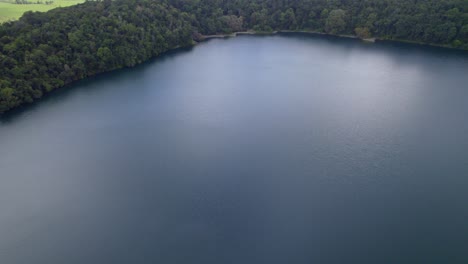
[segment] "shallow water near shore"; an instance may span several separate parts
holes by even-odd
[[[280,34],[269,36],[244,36],[206,41],[192,48],[170,53],[137,67],[106,74],[78,83],[54,93],[38,103],[14,111],[0,118],[0,263],[58,263],[422,263],[466,263],[468,259],[468,120],[468,56],[466,52],[398,43],[363,43],[358,40],[300,34]]]

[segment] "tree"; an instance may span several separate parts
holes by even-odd
[[[227,31],[236,32],[241,31],[243,28],[243,17],[239,17],[232,15],[228,15],[230,16],[223,16],[222,19],[224,23],[225,23],[227,27]]]
[[[97,52],[97,55],[100,61],[101,67],[104,68],[111,66],[112,58],[112,51],[107,47],[100,47]]]
[[[281,13],[280,18],[281,27],[285,29],[288,29],[293,30],[297,28],[297,23],[296,18],[294,12],[292,8],[290,8],[285,11],[287,12]]]
[[[364,27],[357,27],[356,29],[355,27],[355,32],[358,37],[362,39],[370,38],[371,37],[371,33],[370,33],[368,28]]]
[[[14,89],[10,88],[3,88],[1,89],[0,90],[0,113],[10,108],[14,107],[19,104],[18,98],[14,95],[15,91]]]
[[[344,10],[340,9],[335,9],[330,12],[326,21],[326,24],[325,29],[327,33],[336,34],[342,33],[345,29],[346,28],[346,24],[345,19],[346,13]]]

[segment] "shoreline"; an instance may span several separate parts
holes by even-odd
[[[330,36],[342,38],[346,38],[359,40],[370,44],[373,43],[386,41],[387,42],[403,43],[442,48],[446,49],[462,51],[468,51],[468,50],[454,47],[447,45],[428,43],[416,41],[400,39],[394,39],[382,37],[377,37],[361,38],[355,35],[339,34],[332,34],[323,32],[302,30],[278,30],[270,32],[261,32],[250,30],[246,31],[243,31],[226,34],[202,35],[200,40],[195,42],[200,42],[205,41],[210,39],[223,38],[227,38],[236,37],[239,35],[275,35],[283,33],[287,34],[290,33],[298,33],[316,35]]]
[[[352,35],[348,35],[332,34],[321,32],[313,31],[297,30],[278,30],[269,32],[265,32],[249,30],[247,31],[243,31],[230,33],[226,34],[204,35],[202,35],[201,39],[204,40],[212,39],[217,38],[226,38],[235,37],[239,35],[274,35],[284,33],[301,33],[308,34],[323,35],[340,37],[344,38],[361,39],[356,36]]]
[[[348,35],[332,34],[321,32],[300,30],[296,31],[292,30],[281,30],[269,32],[259,32],[251,30],[246,31],[235,32],[227,34],[201,35],[198,40],[192,40],[192,43],[188,45],[178,45],[170,48],[158,55],[141,62],[131,67],[120,67],[92,74],[84,78],[78,79],[59,87],[43,95],[46,96],[54,92],[54,91],[63,89],[78,82],[121,69],[135,67],[153,59],[155,59],[169,52],[182,48],[193,47],[200,43],[211,39],[230,38],[245,35],[266,35],[289,34],[297,33],[314,35],[331,36],[341,38],[355,39],[370,44],[382,41],[389,42],[402,43],[425,46],[442,48],[450,50],[462,51],[466,51],[468,50],[455,48],[450,46],[438,45],[406,40],[392,39],[380,38],[376,37],[370,38],[360,38],[354,35]],[[41,101],[41,99],[28,103],[24,103],[0,113],[0,117],[4,116],[5,114],[13,112],[27,106]]]

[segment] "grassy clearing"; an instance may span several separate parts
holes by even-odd
[[[17,20],[24,13],[28,11],[38,11],[43,12],[59,7],[65,7],[85,2],[82,0],[54,0],[54,3],[49,5],[43,4],[27,4],[25,5],[13,4],[12,1],[4,0],[0,0],[0,23],[5,22],[11,20]],[[32,3],[35,0],[31,0]]]

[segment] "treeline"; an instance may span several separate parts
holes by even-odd
[[[30,103],[51,91],[77,80],[103,72],[124,67],[131,67],[176,47],[192,45],[193,40],[198,40],[205,34],[227,33],[245,30],[265,31],[284,30],[305,30],[335,34],[353,34],[364,38],[373,37],[414,41],[468,49],[468,1],[463,0],[258,0],[107,0],[103,1],[89,1],[79,5],[55,9],[45,13],[26,12],[19,21],[6,23],[0,26],[0,113],[25,103]]]
[[[196,15],[197,27],[202,33],[225,32],[231,31],[230,25],[222,22],[226,20],[232,21],[236,18],[243,20],[242,28],[258,31],[291,30],[304,30],[336,34],[358,35],[363,38],[370,37],[378,37],[387,39],[404,40],[431,44],[435,44],[464,49],[468,49],[468,0],[463,0],[169,0],[172,5],[181,10]]]

